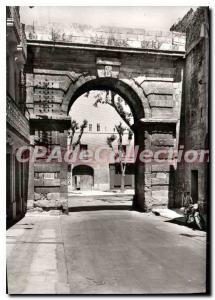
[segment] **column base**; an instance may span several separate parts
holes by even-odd
[[[140,212],[150,212],[152,209],[151,205],[146,202],[148,201],[146,201],[144,196],[136,195],[135,194],[133,198],[132,209],[133,209]]]

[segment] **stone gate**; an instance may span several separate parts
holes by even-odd
[[[134,122],[133,128],[135,137],[135,144],[139,146],[139,151],[150,150],[154,153],[159,150],[177,149],[179,133],[181,100],[182,94],[183,64],[185,45],[185,38],[183,34],[172,32],[148,32],[141,30],[116,29],[99,31],[93,31],[93,35],[83,31],[81,36],[60,35],[56,38],[50,37],[38,31],[38,35],[32,35],[30,27],[26,27],[28,31],[28,60],[26,68],[26,83],[27,105],[30,112],[31,144],[35,145],[44,133],[48,146],[58,145],[66,149],[67,139],[67,131],[70,125],[70,119],[68,115],[71,106],[78,97],[91,90],[112,90],[121,96],[129,105],[133,114]],[[152,160],[149,164],[136,160],[134,208],[143,211],[150,211],[154,206],[169,207],[174,203],[174,174],[176,166],[174,162],[170,164],[165,157],[162,161],[158,163]],[[66,201],[67,195],[67,164],[64,162],[44,163],[42,159],[35,164],[31,163],[30,168],[29,193],[29,207],[34,199],[34,192],[59,192],[62,201]],[[40,179],[35,177],[35,172],[49,172],[47,171],[59,174],[48,183],[44,181],[41,189]]]

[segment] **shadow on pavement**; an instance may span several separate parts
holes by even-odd
[[[195,230],[195,229],[200,230],[200,229],[196,226],[192,224],[188,224],[185,222],[185,218],[183,216],[181,217],[180,217],[169,220],[163,221],[165,222],[172,223],[185,226],[191,228]],[[202,231],[206,231],[205,227],[204,229],[201,230]]]
[[[182,233],[179,235],[189,237],[206,237],[204,235],[192,234],[186,234]]]
[[[90,211],[107,210],[132,210],[132,206],[130,205],[99,205],[97,206],[87,206],[73,207],[69,207],[69,212],[75,212],[86,211]]]
[[[173,224],[183,225],[187,225],[185,221],[185,219],[182,215],[182,217],[178,217],[173,219],[167,220],[164,222],[175,223]]]
[[[26,216],[24,215],[20,215],[22,216],[19,216],[15,219],[7,219],[6,222],[6,230],[7,230],[11,227],[17,223]]]

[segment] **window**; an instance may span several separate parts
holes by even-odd
[[[80,147],[80,153],[82,153],[82,158],[84,159],[88,159],[88,151],[87,151],[88,149],[88,145],[86,144],[81,144]]]
[[[127,145],[122,145],[122,154],[125,155],[126,155],[126,153]],[[118,152],[120,149],[120,145],[118,145]]]
[[[55,179],[59,178],[59,172],[35,172],[34,174],[34,178],[37,179]]]
[[[101,124],[97,123],[97,132],[101,131],[100,130],[100,125]]]
[[[88,150],[88,145],[86,144],[80,144],[80,151],[84,151]]]
[[[92,124],[89,124],[89,131],[92,131]]]
[[[57,173],[44,173],[44,179],[53,179],[57,178],[55,177],[56,175],[55,174]]]

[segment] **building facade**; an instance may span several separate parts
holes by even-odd
[[[62,150],[67,148],[68,131],[71,125],[70,109],[81,95],[93,90],[110,90],[121,96],[131,109],[134,120],[133,128],[135,145],[139,147],[137,156],[144,150],[150,150],[153,156],[157,151],[175,150],[178,144],[182,86],[182,72],[185,42],[185,37],[183,33],[161,32],[150,32],[142,29],[120,28],[90,28],[82,26],[72,28],[82,33],[74,37],[71,33],[72,23],[68,30],[53,36],[51,27],[44,28],[33,26],[28,26],[28,59],[26,71],[26,83],[27,105],[30,112],[31,140],[32,146],[45,144],[51,150],[53,146],[59,146]],[[171,165],[164,159],[160,164],[152,159],[150,163],[135,161],[135,185],[134,207],[142,211],[149,211],[154,207],[167,207],[172,205],[174,185],[172,178],[175,171],[175,164]],[[29,185],[31,189],[28,200],[29,208],[37,205],[39,200],[35,199],[35,194],[43,193],[47,195],[46,200],[48,207],[60,207],[67,203],[68,191],[68,163],[64,161],[59,162],[55,160],[46,162],[42,159],[30,165]],[[35,178],[35,173],[44,173],[45,178]],[[108,188],[107,183],[103,188],[100,181],[100,189]],[[53,193],[58,195],[55,202]],[[92,173],[91,169],[85,172]],[[106,172],[104,179],[108,177]]]
[[[106,104],[99,107],[94,106],[96,92],[93,90],[87,100],[85,94],[78,98],[76,102],[70,110],[71,122],[75,120],[79,127],[72,138],[68,132],[67,145],[67,150],[72,149],[72,143],[76,143],[80,134],[80,127],[84,119],[88,121],[87,127],[85,128],[79,144],[72,151],[72,156],[68,164],[68,176],[67,180],[68,190],[68,197],[75,191],[89,191],[94,190],[107,191],[121,188],[121,174],[120,161],[126,163],[125,174],[125,189],[134,189],[134,160],[133,156],[134,148],[134,138],[129,133],[129,128],[113,108],[111,108]],[[35,204],[41,206],[45,203],[47,198],[54,197],[59,198],[60,194],[60,189],[59,172],[55,170],[57,163],[54,162],[46,164],[44,159],[34,164],[34,190]],[[45,146],[52,148],[59,145],[56,132],[56,137],[45,135],[39,131],[35,131],[36,135],[34,137],[35,144]],[[123,152],[122,160],[117,159],[118,148],[119,146],[118,141],[119,137],[115,127],[120,121],[125,129],[122,142]],[[113,143],[113,149],[108,146],[107,142],[107,138],[115,134],[116,139]],[[52,142],[52,147],[49,146]]]
[[[80,189],[108,190],[113,189],[119,189],[121,185],[121,176],[120,160],[117,161],[116,156],[118,152],[119,142],[119,136],[115,127],[121,123],[124,129],[122,141],[123,153],[123,158],[121,161],[126,162],[125,183],[125,188],[134,188],[134,159],[130,156],[133,155],[134,141],[134,134],[128,135],[131,130],[125,122],[121,118],[114,108],[106,103],[95,105],[96,100],[98,97],[104,100],[107,95],[105,91],[92,91],[88,94],[81,95],[72,106],[69,115],[71,116],[71,120],[75,120],[80,126],[86,119],[88,123],[81,137],[81,143],[76,150],[79,154],[83,153],[74,163],[69,165],[70,176],[71,180],[69,180],[69,190]],[[129,116],[131,112],[128,106],[122,98],[120,101],[124,110]],[[115,136],[115,140],[113,143],[113,150],[107,143],[107,139],[112,136]],[[77,130],[72,142],[76,142],[80,133]],[[131,115],[129,123],[133,124],[133,119]],[[72,139],[68,138],[68,147],[70,144]],[[116,99],[119,99],[119,95],[115,95]],[[127,155],[125,161],[125,153]]]
[[[105,164],[90,161],[89,151],[106,144],[107,136],[113,134],[113,119],[103,126],[99,120],[92,120],[88,111],[88,127],[82,138],[79,151],[84,153],[80,161],[70,163],[53,159],[47,162],[47,154],[33,162],[21,163],[15,160],[16,149],[23,145],[45,147],[49,154],[56,145],[64,153],[69,147],[68,134],[71,124],[70,110],[80,96],[93,90],[111,90],[123,97],[132,110],[134,121],[132,128],[135,136],[131,142],[123,141],[124,148],[130,143],[139,146],[139,150],[150,150],[153,155],[158,151],[176,150],[182,146],[185,151],[208,149],[208,79],[209,51],[209,28],[208,9],[201,7],[195,11],[191,11],[177,24],[173,25],[170,32],[149,32],[141,30],[109,28],[95,29],[83,26],[67,28],[58,32],[51,24],[46,28],[29,25],[27,30],[28,42],[28,56],[26,66],[26,46],[24,29],[20,22],[18,7],[7,7],[7,188],[7,208],[9,218],[15,218],[25,211],[28,197],[28,208],[33,208],[43,196],[46,206],[57,208],[62,207],[67,201],[69,191],[92,189],[107,190],[119,187],[119,167],[114,157]],[[165,158],[161,164],[153,160],[149,163],[141,163],[135,160],[135,172],[132,159],[130,156],[127,178],[127,186],[135,188],[134,207],[145,212],[155,207],[168,207],[181,206],[181,199],[184,191],[190,191],[194,201],[199,203],[205,209],[207,201],[208,185],[207,179],[208,163],[196,161],[192,163],[182,161],[178,164],[174,161],[170,164]],[[71,30],[79,32],[77,36],[71,35]],[[29,123],[27,117],[28,111],[30,115]],[[72,119],[78,115],[73,112]],[[135,173],[135,182],[131,176]],[[25,92],[27,109],[25,107]],[[104,127],[111,124],[111,128]]]
[[[7,85],[6,114],[7,112],[6,120],[7,124],[6,141],[6,180],[7,186],[6,195],[7,199],[6,203],[7,221],[8,225],[24,215],[27,207],[28,189],[28,163],[21,163],[16,158],[16,152],[19,147],[29,145],[29,139],[30,135],[28,118],[29,116],[25,103],[25,65],[27,57],[27,46],[24,28],[24,25],[20,23],[19,7],[6,7],[7,37],[6,39],[7,45],[6,53],[7,57]]]
[[[176,176],[175,205],[179,207],[182,205],[182,195],[185,191],[190,192],[194,202],[199,204],[205,213],[208,204],[209,206],[209,191],[208,187],[209,169],[209,158],[208,154],[209,146],[209,137],[208,132],[209,114],[208,110],[209,96],[209,11],[208,7],[199,7],[196,11],[190,10],[188,13],[179,23],[172,26],[171,30],[178,31],[186,33],[186,53],[184,69],[183,97],[182,100],[180,137],[179,144],[184,146],[184,151],[202,150],[206,153],[203,160],[196,159],[192,162],[187,162],[183,161],[178,164],[178,168]]]
[[[112,130],[108,130],[114,122],[108,124],[108,117],[102,124],[97,122],[89,121],[89,123],[81,138],[81,143],[76,150],[78,155],[79,155],[76,161],[68,166],[71,180],[69,180],[69,192],[73,190],[96,190],[107,191],[111,189],[119,189],[121,186],[121,177],[120,160],[117,161],[118,145],[118,136],[112,125]],[[134,161],[133,154],[134,142],[133,138],[129,140],[128,127],[123,137],[122,147],[123,145],[123,155],[122,162],[126,163],[125,180],[125,188],[134,189]],[[107,144],[107,138],[112,135],[116,135],[116,139],[113,144],[113,150]],[[78,131],[75,136],[78,136]]]

